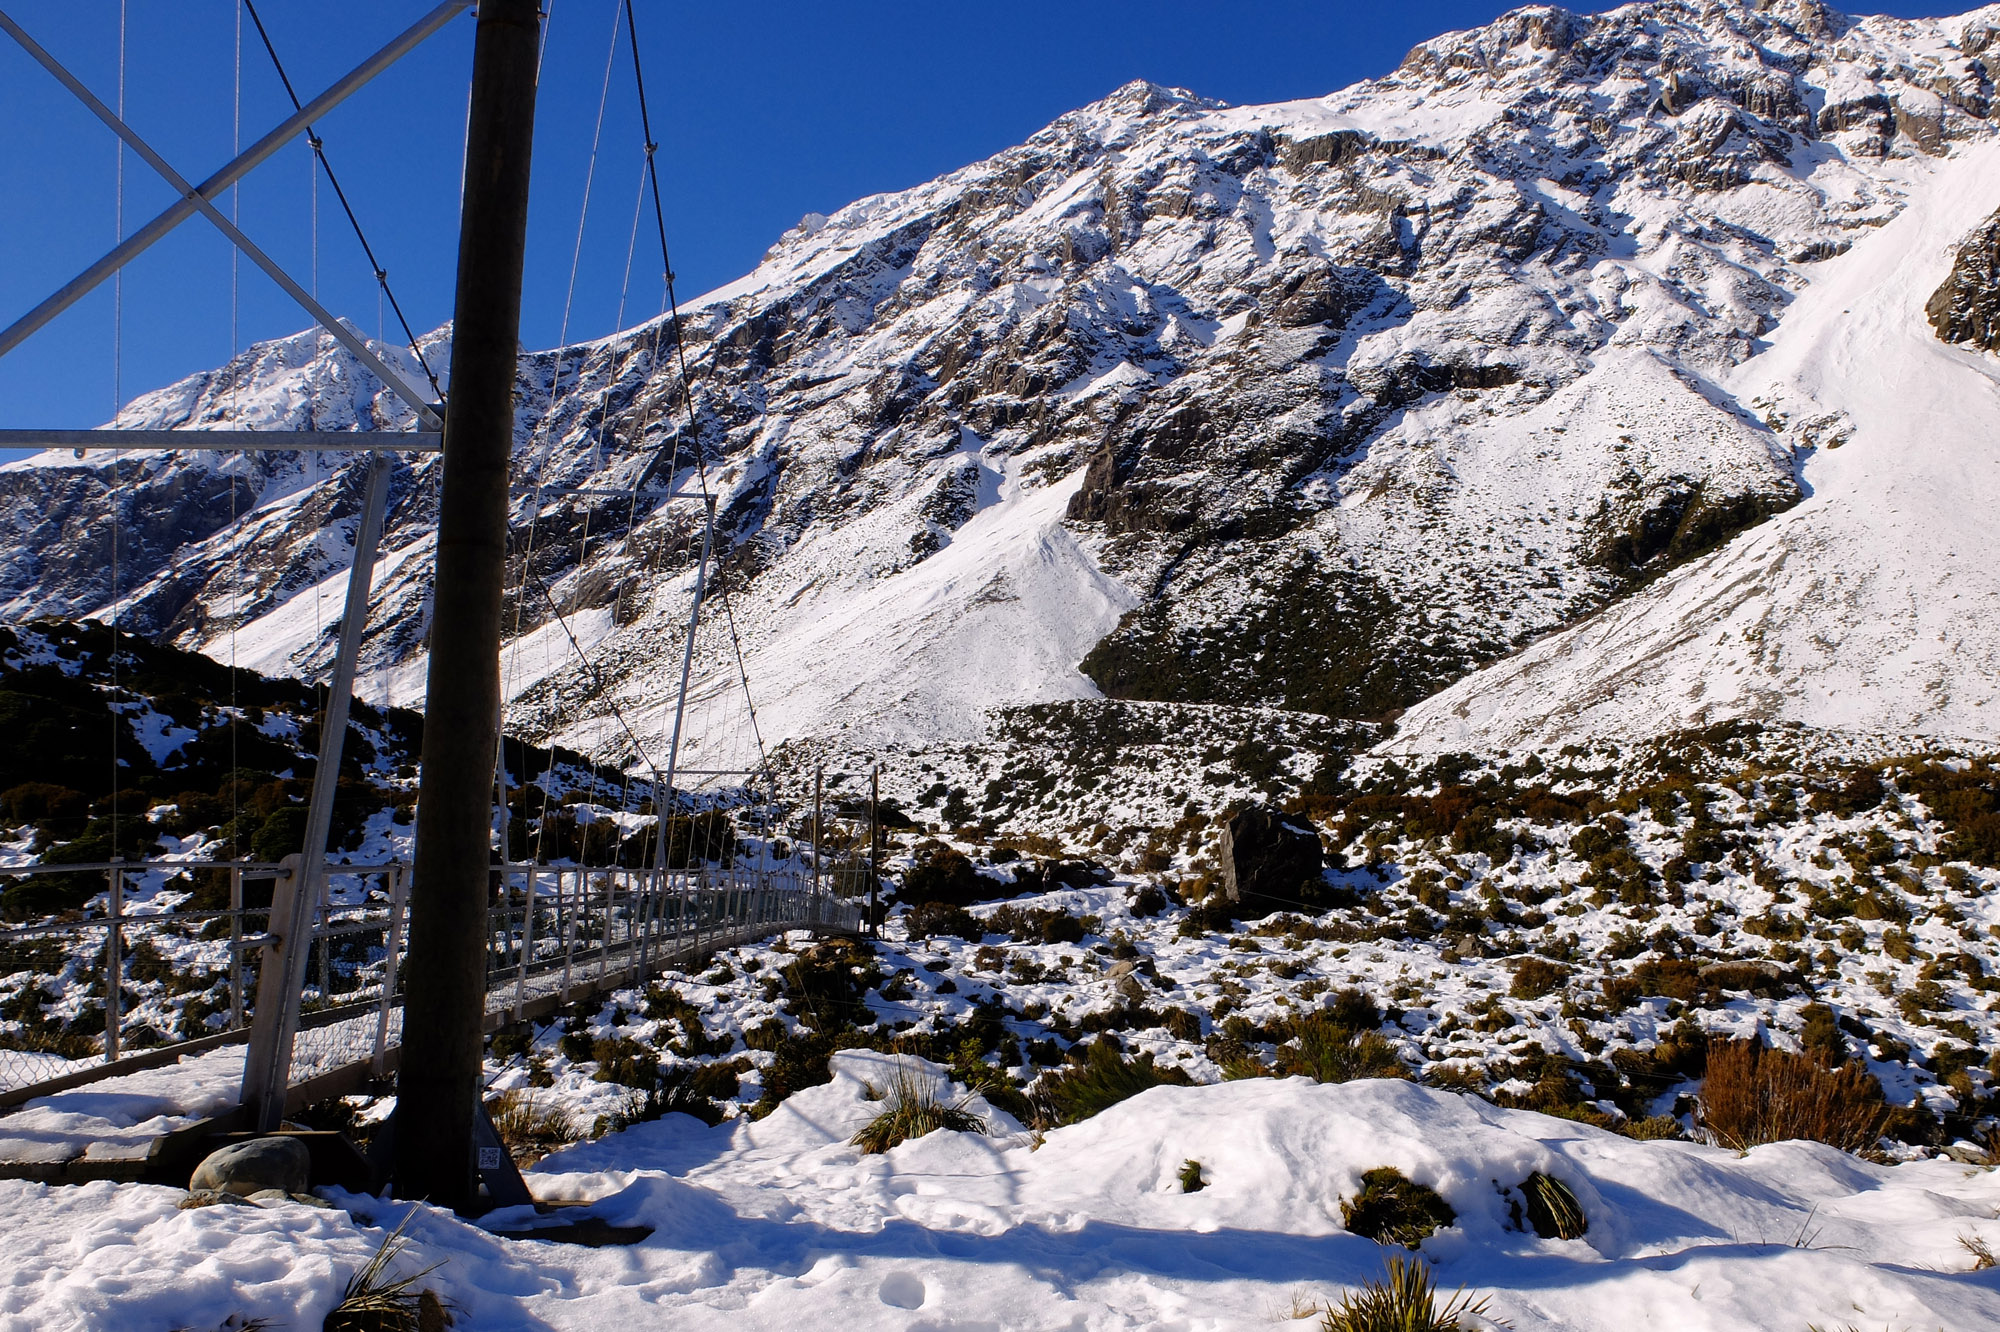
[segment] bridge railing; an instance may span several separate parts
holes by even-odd
[[[271,887],[286,870],[275,863],[138,861],[0,868],[0,880],[33,881],[56,875],[99,876],[106,885],[85,907],[0,932],[0,1109],[52,1092],[248,1039],[266,944]],[[610,867],[496,865],[486,933],[489,1030],[649,975],[679,960],[789,928],[860,930],[862,906],[832,895],[829,881],[795,865],[774,869],[707,867],[664,871]],[[386,1072],[401,1039],[410,874],[404,864],[328,866],[327,892],[314,916],[299,1031],[293,1043],[288,1081],[295,1094],[360,1071]]]

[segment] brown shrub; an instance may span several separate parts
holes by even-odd
[[[1857,1153],[1876,1144],[1889,1114],[1880,1082],[1858,1062],[1832,1066],[1810,1056],[1764,1047],[1754,1041],[1715,1041],[1710,1044],[1705,1080],[1699,1098],[1699,1122],[1722,1145],[1740,1150],[1766,1143],[1802,1138],[1820,1142]]]
[[[1531,1000],[1540,998],[1562,987],[1568,977],[1568,968],[1543,958],[1530,955],[1521,959],[1517,965],[1509,993],[1516,998]]]

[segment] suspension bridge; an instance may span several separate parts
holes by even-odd
[[[514,1197],[480,1101],[484,1036],[774,932],[859,933],[868,916],[827,871],[824,806],[812,810],[810,845],[778,845],[776,783],[736,648],[735,663],[752,762],[728,771],[683,764],[696,642],[712,601],[737,645],[726,585],[716,580],[718,495],[710,484],[680,326],[636,16],[631,0],[613,0],[606,94],[621,40],[629,49],[643,164],[626,272],[646,218],[659,245],[663,314],[652,323],[646,368],[671,382],[612,413],[608,386],[593,425],[601,461],[625,461],[629,485],[556,488],[557,505],[588,495],[626,500],[625,540],[641,526],[640,512],[694,507],[678,563],[692,572],[674,699],[658,736],[645,738],[611,700],[597,730],[614,738],[624,770],[643,772],[656,822],[649,863],[591,866],[509,861],[504,727],[509,688],[502,641],[521,642],[528,605],[545,606],[587,680],[600,672],[534,563],[549,487],[519,485],[514,395],[535,101],[546,15],[530,0],[445,0],[311,99],[301,99],[252,0],[243,0],[238,23],[238,100],[245,13],[283,86],[293,112],[198,183],[183,175],[124,118],[124,26],[121,22],[117,107],[108,104],[4,11],[0,28],[120,141],[119,244],[0,333],[4,356],[187,220],[205,219],[401,404],[388,420],[360,430],[0,430],[0,448],[319,452],[363,471],[363,492],[299,851],[277,864],[223,857],[7,867],[7,876],[103,874],[106,888],[85,910],[0,931],[6,956],[49,951],[95,959],[104,1026],[92,1051],[0,1051],[0,1108],[20,1115],[163,1070],[187,1070],[189,1102],[209,1109],[139,1150],[15,1151],[0,1171],[48,1178],[137,1177],[175,1168],[186,1146],[229,1130],[269,1131],[302,1107],[396,1075],[395,1189],[464,1208]],[[448,371],[432,366],[336,173],[314,124],[470,8],[476,10],[454,319]],[[413,859],[350,865],[328,857],[334,799],[395,469],[441,467],[427,700]],[[404,366],[325,307],[240,228],[222,196],[301,135],[338,201],[411,352]],[[227,1006],[190,1039],[132,1048],[122,985],[130,956],[169,938],[227,973]],[[740,807],[762,822],[755,853],[670,865],[670,826],[693,781],[736,778]],[[174,190],[175,202],[129,234],[123,229],[123,153],[130,152]],[[199,874],[227,879],[227,907],[160,909],[158,889]],[[578,255],[605,122],[601,95],[578,226]],[[866,879],[873,884],[877,839],[870,821]],[[246,885],[269,889],[268,906],[246,902]],[[9,1155],[9,1119],[0,1116],[0,1156]],[[118,604],[115,533],[110,606]]]

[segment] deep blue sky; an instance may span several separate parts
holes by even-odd
[[[1316,96],[1390,69],[1420,39],[1486,21],[1511,7],[1496,0],[1408,0],[1399,6],[1336,0],[1012,0],[1001,6],[918,0],[682,4],[640,0],[638,14],[680,294],[689,297],[744,273],[800,215],[916,184],[1016,143],[1056,116],[1141,76],[1240,104]],[[472,18],[463,16],[321,124],[328,151],[414,325],[423,332],[449,318]],[[10,42],[0,37],[0,325],[11,321],[114,244],[114,138]],[[538,124],[523,340],[544,347],[559,340],[615,0],[547,0],[551,15]],[[231,0],[128,0],[126,118],[190,179],[201,179],[230,156],[235,13]],[[118,385],[125,399],[225,359],[232,352],[229,247],[198,218],[126,270]],[[0,426],[89,426],[114,408],[112,302],[108,285],[0,362]],[[573,339],[612,332],[642,157],[628,52],[618,48],[568,334]],[[308,98],[430,7],[426,0],[263,0],[262,13],[302,97]],[[241,188],[241,225],[304,282],[314,282],[310,162],[303,142],[258,169]],[[118,0],[40,0],[9,11],[110,103],[117,89]],[[322,302],[373,331],[378,299],[358,248],[323,181],[319,190],[317,289]],[[245,261],[233,345],[304,328],[306,316]],[[245,22],[241,92],[246,144],[290,110],[254,33]],[[172,196],[127,153],[125,229],[136,228]],[[633,324],[658,310],[661,283],[642,239],[623,322]],[[1907,15],[1952,11],[1907,3],[1887,7]]]

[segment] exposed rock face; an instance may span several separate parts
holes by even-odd
[[[906,192],[863,200],[785,233],[756,271],[684,312],[695,421],[678,416],[677,353],[658,326],[521,361],[509,724],[623,762],[637,757],[609,708],[651,737],[672,690],[695,550],[692,508],[572,493],[691,481],[696,450],[720,496],[722,557],[734,610],[697,643],[698,695],[727,696],[741,641],[766,738],[976,739],[989,707],[1094,696],[1384,717],[1797,501],[1796,459],[1811,440],[1730,399],[1717,380],[1759,348],[1821,263],[1899,212],[1908,180],[1961,141],[1989,135],[1990,83],[1965,20],[1849,19],[1806,0],[1754,4],[1664,0],[1586,16],[1540,6],[1418,46],[1395,72],[1311,102],[1236,108],[1142,82],[1061,118],[1020,146]],[[221,654],[239,627],[259,669],[315,675],[332,660],[339,573],[360,497],[360,461],[148,455],[110,463],[54,457],[0,472],[0,601],[11,614],[119,612],[123,624]],[[408,416],[330,340],[302,334],[130,405],[125,426],[398,427]],[[363,672],[373,696],[420,697],[437,464],[400,466]],[[115,518],[130,531],[114,588],[102,544]],[[592,657],[580,663],[550,610],[560,606]]]
[[[1219,839],[1222,885],[1228,900],[1245,908],[1245,914],[1264,915],[1283,909],[1315,905],[1321,895],[1324,858],[1320,837],[1308,822],[1289,822],[1281,812],[1253,807],[1230,817]]]
[[[1946,342],[1972,345],[1988,351],[2000,351],[2000,210],[1996,212],[1960,244],[1951,272],[1926,303],[1926,313],[1939,338]]]

